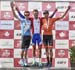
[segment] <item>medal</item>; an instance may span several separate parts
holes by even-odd
[[[49,27],[49,20],[48,18],[47,27],[47,31]]]
[[[49,24],[49,18],[48,20],[45,24],[45,26],[48,32]]]

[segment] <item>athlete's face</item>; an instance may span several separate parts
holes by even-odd
[[[38,18],[38,13],[39,12],[35,11],[32,13],[34,14],[34,18]]]
[[[46,17],[44,18],[48,18],[49,16],[49,14],[47,13],[43,15]]]
[[[24,14],[26,19],[28,19],[30,14],[31,13],[26,12],[28,13],[25,12]]]

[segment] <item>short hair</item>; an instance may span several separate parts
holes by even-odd
[[[28,13],[30,16],[30,12],[29,11],[25,11],[24,13]]]
[[[25,11],[24,13],[26,16],[26,12],[29,16],[30,14],[30,12],[29,11]]]
[[[49,14],[49,12],[50,11],[46,10],[42,13],[45,14]]]
[[[38,10],[36,9],[34,9],[33,12],[38,12]]]

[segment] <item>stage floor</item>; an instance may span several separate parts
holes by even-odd
[[[41,67],[43,68],[39,67],[17,67],[13,68],[0,68],[0,70],[75,70],[74,66],[72,69],[71,67],[67,68],[59,68],[47,67]]]

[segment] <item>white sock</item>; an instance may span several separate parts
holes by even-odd
[[[22,58],[21,59],[24,63],[24,59]]]
[[[25,58],[24,57],[24,62],[27,63],[27,59]]]
[[[41,58],[39,58],[39,63],[41,63]]]
[[[34,57],[33,56],[33,61],[36,62],[36,58]]]

